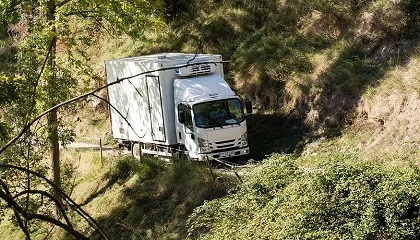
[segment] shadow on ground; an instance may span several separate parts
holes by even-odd
[[[300,153],[303,149],[303,141],[309,130],[303,122],[303,121],[297,118],[284,116],[279,114],[264,114],[256,113],[248,116],[247,120],[248,130],[248,136],[251,154],[250,153],[250,158],[258,161],[273,153]]]

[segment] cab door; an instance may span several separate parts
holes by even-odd
[[[192,116],[192,112],[191,108],[187,105],[182,103],[178,105],[178,111],[177,109],[178,115],[178,129],[177,127],[178,140],[180,143],[184,143],[185,146],[189,153],[197,153],[198,148],[197,150],[196,138],[194,132],[193,120]]]

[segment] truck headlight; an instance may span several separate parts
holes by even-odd
[[[198,143],[199,151],[202,153],[206,153],[210,151],[209,144],[208,140],[200,138],[198,138]]]
[[[248,144],[248,139],[247,132],[244,132],[241,136],[241,145],[243,146],[247,146]]]

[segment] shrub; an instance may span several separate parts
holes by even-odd
[[[420,207],[420,167],[414,166],[387,168],[376,163],[362,162],[357,156],[351,155],[346,156],[338,155],[329,156],[315,164],[309,167],[299,167],[298,162],[309,162],[310,159],[295,158],[291,156],[283,156],[277,155],[264,162],[244,184],[238,192],[224,199],[207,202],[201,207],[197,208],[191,216],[189,233],[191,238],[214,239],[224,239],[228,238],[243,239],[418,239],[420,235],[419,213]]]

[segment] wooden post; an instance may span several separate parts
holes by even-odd
[[[206,162],[209,168],[210,172],[213,182],[215,181],[215,179],[214,174],[212,170],[211,163],[210,163],[208,155],[206,155]]]
[[[102,140],[100,137],[99,141],[100,149],[100,161],[102,168],[103,166],[103,153],[102,144]]]

